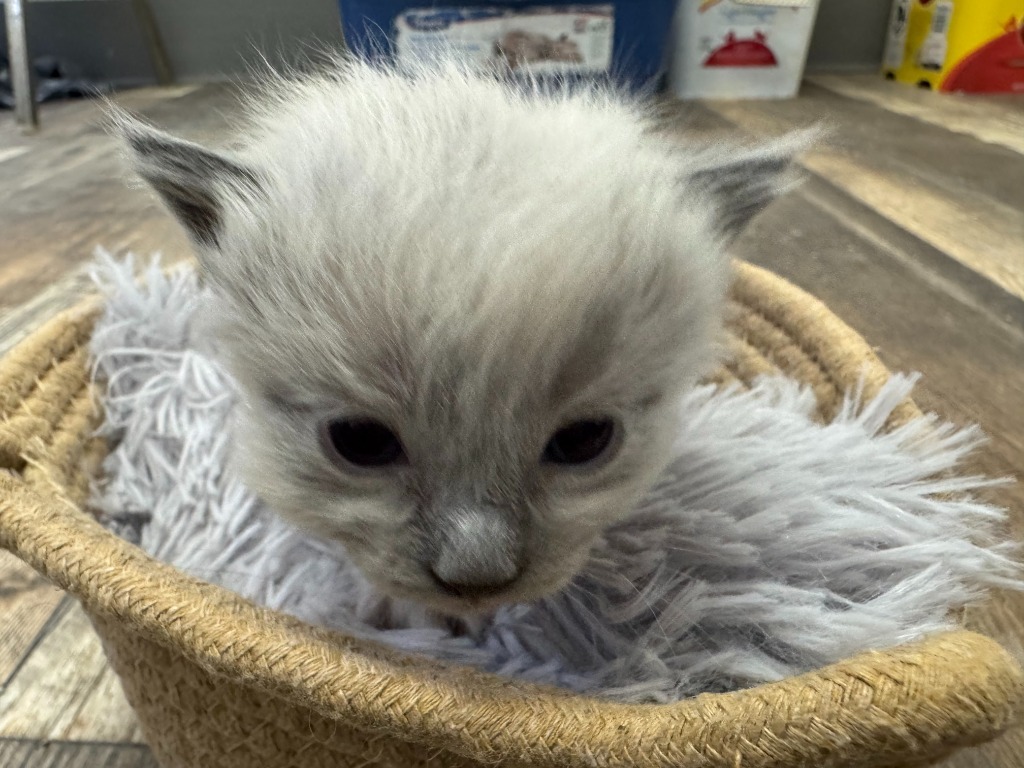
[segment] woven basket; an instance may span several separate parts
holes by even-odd
[[[157,759],[167,768],[341,768],[347,766],[531,766],[724,768],[930,765],[959,747],[988,741],[1011,725],[1022,701],[1024,678],[1018,665],[995,642],[964,630],[888,651],[868,653],[810,674],[732,694],[707,695],[672,705],[624,705],[411,657],[274,613],[160,563],[105,530],[82,510],[90,477],[106,448],[89,434],[99,419],[87,378],[87,343],[97,312],[96,304],[60,315],[0,361],[0,543],[83,602]],[[729,316],[733,357],[715,380],[747,382],[759,374],[778,370],[813,386],[824,419],[865,369],[870,397],[889,375],[863,340],[814,299],[764,270],[738,263]],[[890,428],[920,414],[909,399],[892,416]]]

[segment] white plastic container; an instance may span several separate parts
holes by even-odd
[[[789,98],[797,94],[803,74],[819,0],[681,0],[675,19],[668,88],[680,98],[733,99]]]

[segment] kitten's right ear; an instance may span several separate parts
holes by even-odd
[[[819,126],[792,132],[761,145],[747,148],[737,147],[718,148],[698,159],[696,168],[691,170],[687,177],[687,183],[711,194],[717,203],[717,228],[729,239],[735,238],[755,216],[776,198],[800,182],[801,176],[795,165],[796,157],[820,139],[824,132]]]
[[[262,189],[257,174],[235,160],[188,141],[176,138],[144,124],[121,111],[111,113],[111,123],[115,132],[126,143],[133,169],[156,191],[196,244],[213,248],[218,246],[226,206],[250,199]]]

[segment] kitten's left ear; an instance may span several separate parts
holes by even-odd
[[[777,197],[799,184],[801,175],[795,166],[795,158],[814,143],[822,134],[821,129],[813,128],[791,133],[766,144],[748,148],[736,148],[709,153],[686,175],[685,182],[691,189],[695,187],[712,195],[716,203],[716,225],[729,241],[736,237],[752,219]]]
[[[234,159],[150,127],[120,111],[113,111],[111,115],[112,128],[126,143],[134,170],[157,192],[197,245],[216,248],[220,237],[225,208],[233,204],[243,203],[261,190],[260,181],[253,171]]]

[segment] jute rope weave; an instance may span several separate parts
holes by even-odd
[[[732,694],[703,696],[673,705],[624,705],[409,657],[274,613],[155,561],[107,531],[82,510],[90,475],[105,448],[89,435],[100,419],[88,381],[86,347],[97,310],[94,304],[60,315],[0,361],[0,543],[80,600],[91,617],[155,755],[165,768],[336,768],[348,766],[513,766],[722,768],[868,766],[874,768],[929,765],[959,747],[989,740],[1009,727],[1024,700],[1024,673],[1005,651],[985,637],[961,630],[886,652],[868,653],[808,675]],[[715,378],[744,382],[761,373],[780,370],[813,386],[825,419],[864,372],[866,396],[875,393],[888,374],[865,343],[815,299],[763,270],[738,263],[729,319],[731,359]],[[909,400],[892,416],[891,428],[920,413]]]

